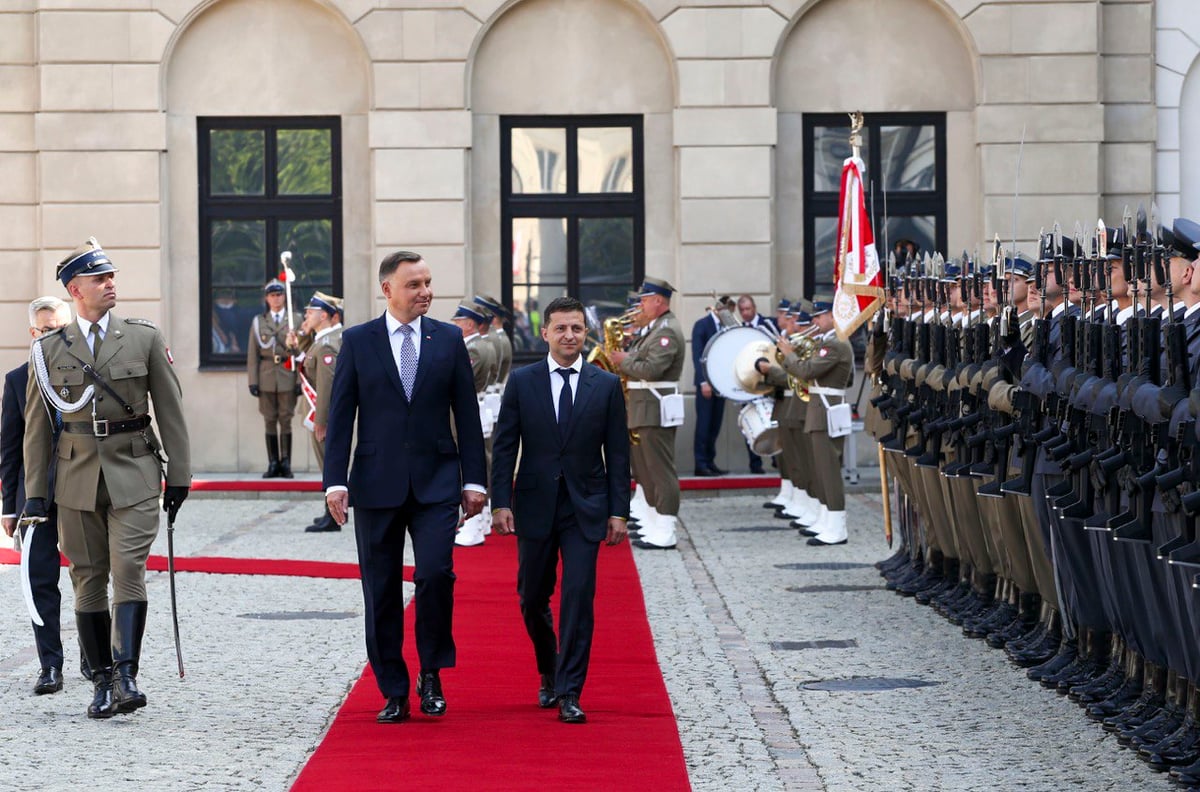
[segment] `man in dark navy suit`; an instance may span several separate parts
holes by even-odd
[[[401,251],[388,255],[379,266],[379,281],[388,306],[383,316],[344,331],[330,401],[323,482],[330,513],[339,525],[346,523],[348,506],[355,506],[355,529],[364,595],[368,658],[387,703],[376,719],[382,723],[398,723],[409,718],[409,673],[402,655],[404,605],[402,583],[405,530],[412,536],[415,565],[415,633],[420,669],[416,688],[423,714],[440,717],[447,710],[438,670],[455,665],[456,655],[451,630],[454,580],[452,552],[460,505],[468,518],[480,512],[486,499],[486,468],[483,439],[470,362],[461,332],[454,326],[425,317],[432,300],[430,267],[415,253]],[[354,464],[350,469],[351,441],[356,419],[358,425]],[[451,411],[458,441],[451,428]]]
[[[696,476],[713,476],[722,475],[726,472],[715,465],[716,442],[720,432],[724,410],[725,399],[712,388],[701,360],[707,343],[726,326],[733,326],[732,311],[734,306],[730,298],[726,296],[720,298],[713,307],[697,320],[692,329],[691,340],[694,376],[696,421],[694,437],[694,467]]]
[[[55,693],[62,689],[62,669],[64,658],[60,635],[60,614],[61,598],[59,588],[60,566],[57,529],[57,512],[52,501],[48,505],[47,521],[34,530],[32,541],[23,542],[23,552],[29,554],[28,569],[34,604],[43,622],[43,626],[33,625],[35,643],[41,667],[33,692],[39,695]],[[23,363],[5,375],[2,408],[0,412],[0,486],[3,500],[2,525],[6,536],[13,537],[25,502],[23,452],[25,429],[25,413],[29,363]],[[41,297],[29,305],[30,332],[33,339],[71,322],[71,312],[66,303],[55,297]],[[23,529],[23,537],[29,532]]]
[[[583,304],[571,297],[559,297],[544,309],[541,333],[550,350],[547,359],[512,372],[504,393],[493,445],[492,492],[494,508],[493,529],[501,535],[516,533],[518,544],[518,590],[524,623],[534,646],[540,680],[539,705],[546,708],[558,703],[561,722],[586,723],[579,701],[588,668],[594,623],[593,606],[596,584],[596,566],[600,541],[616,546],[626,537],[630,497],[629,442],[624,398],[618,376],[582,363],[581,350],[587,332]],[[557,648],[550,606],[560,553],[563,569]],[[519,452],[522,464],[513,479]]]

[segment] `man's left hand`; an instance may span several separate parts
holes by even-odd
[[[628,529],[626,521],[618,518],[609,518],[607,524],[607,533],[605,543],[610,546],[614,546],[620,544],[626,537],[628,533]]]
[[[4,517],[0,519],[0,523],[6,536],[11,537],[14,535],[17,524],[17,517]]]
[[[314,436],[318,442],[324,442],[327,434],[327,425],[314,424]]]
[[[464,490],[462,494],[462,508],[467,518],[473,517],[481,512],[486,502],[487,498],[486,494],[477,492],[472,490]]]
[[[777,339],[776,346],[785,356],[791,354],[794,350],[794,346],[787,337],[781,336]]]

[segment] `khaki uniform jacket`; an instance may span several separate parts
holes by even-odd
[[[276,323],[267,311],[255,317],[251,323],[247,348],[247,362],[248,384],[259,387],[260,392],[284,392],[294,390],[296,383],[296,373],[284,368],[284,359],[287,355],[286,340],[288,329],[287,321]],[[302,320],[298,315],[293,314],[294,327],[299,328]],[[280,356],[280,363],[275,362],[275,356]]]
[[[686,352],[685,338],[679,322],[672,312],[668,311],[653,322],[653,327],[645,334],[634,340],[628,355],[619,366],[620,372],[630,379],[651,382],[677,382],[682,374]],[[652,391],[645,389],[635,389],[628,392],[628,428],[659,426],[661,422],[659,400]]]
[[[51,389],[67,402],[75,402],[94,381],[82,368],[90,364],[119,396],[134,409],[131,417],[111,394],[97,384],[94,397],[76,412],[62,415],[65,423],[91,423],[93,400],[97,418],[118,422],[148,414],[152,403],[161,443],[154,431],[117,433],[100,440],[92,435],[62,431],[57,443],[57,473],[54,497],[59,506],[81,511],[96,511],[98,483],[102,472],[112,506],[124,509],[160,495],[163,471],[156,452],[162,451],[168,459],[166,485],[189,487],[191,482],[189,443],[182,405],[181,389],[160,331],[146,319],[123,319],[110,312],[107,334],[101,345],[99,360],[94,360],[78,324],[74,321],[58,332],[47,334],[40,339]],[[51,420],[32,369],[27,394],[24,452],[27,497],[47,497],[47,468],[52,447]]]
[[[476,394],[482,393],[488,386],[496,381],[495,377],[498,370],[498,362],[493,345],[484,337],[475,334],[465,339],[467,349],[471,365],[474,384]]]
[[[315,408],[314,423],[323,426],[328,424],[328,415],[337,355],[340,350],[343,328],[339,326],[324,335],[314,342],[310,340],[304,363],[305,376],[316,391],[317,397]]]
[[[849,343],[841,340],[832,331],[826,338],[822,339],[810,359],[802,361],[793,353],[785,357],[784,369],[792,375],[809,381],[815,386],[843,389],[849,386],[853,378],[854,364],[853,350]],[[805,424],[805,432],[826,432],[826,407],[819,395],[812,394],[808,403]],[[842,401],[833,398],[831,405]]]
[[[805,404],[794,394],[790,396],[784,395],[774,399],[774,406],[772,417],[781,427],[792,426],[803,426]],[[786,373],[783,368],[773,361],[765,378],[768,383],[778,388],[788,392],[791,387]]]
[[[493,327],[486,337],[496,351],[498,369],[496,382],[503,383],[507,381],[511,368],[513,356],[513,349],[511,341],[505,331]]]

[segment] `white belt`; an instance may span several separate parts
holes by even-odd
[[[793,397],[796,394],[791,390],[784,390],[783,393],[784,397],[787,398]]]
[[[651,381],[629,380],[626,386],[631,390],[642,390],[640,389],[652,390],[667,389],[678,390],[678,382]]]
[[[843,389],[818,386],[810,386],[808,391],[812,394],[830,396],[835,396],[844,398],[845,390]]]

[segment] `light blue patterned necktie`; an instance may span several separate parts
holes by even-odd
[[[401,349],[400,372],[402,384],[407,398],[411,399],[415,380],[418,362],[414,344],[412,339],[413,329],[410,325],[405,324],[400,326],[400,331],[404,337]]]

